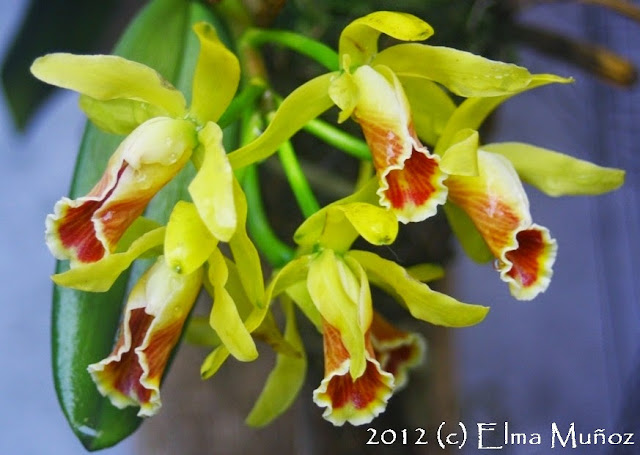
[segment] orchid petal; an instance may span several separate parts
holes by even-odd
[[[249,300],[254,306],[262,306],[266,304],[264,301],[264,282],[260,258],[257,249],[249,237],[247,231],[246,224],[248,207],[246,198],[238,182],[234,178],[233,185],[233,195],[236,206],[237,220],[237,227],[235,232],[229,241],[229,246],[233,255],[237,268],[240,281]]]
[[[373,253],[363,251],[353,250],[348,253],[348,256],[356,260],[363,266],[371,283],[381,288],[395,297],[398,302],[404,304],[413,316],[421,320],[437,325],[452,327],[463,327],[473,325],[482,321],[490,309],[487,307],[462,303],[451,297],[432,290],[425,284],[411,277],[406,270],[394,262],[381,258]]]
[[[372,65],[385,65],[391,68],[398,76],[421,77],[440,83],[457,95],[465,97],[486,97],[499,96],[520,91],[531,82],[531,75],[527,69],[516,65],[487,59],[465,51],[444,47],[430,46],[422,44],[408,43],[390,47],[381,52],[374,58]]]
[[[109,398],[114,406],[121,408],[132,405],[140,406],[139,416],[149,416],[155,414],[161,405],[159,391],[159,385],[172,350],[179,340],[183,325],[194,303],[201,285],[202,273],[198,272],[190,275],[177,275],[167,266],[162,256],[142,277],[132,290],[124,312],[119,338],[113,351],[107,358],[97,363],[90,365],[88,369],[100,392]]]
[[[204,264],[213,251],[217,244],[217,240],[213,237],[201,219],[194,204],[179,200],[174,207],[167,224],[165,240],[165,259],[169,265],[176,273],[189,274]]]
[[[62,273],[53,275],[51,278],[57,285],[89,292],[104,292],[110,289],[110,288],[121,273],[129,267],[133,261],[147,251],[157,246],[162,245],[165,235],[165,228],[163,227],[146,233],[133,242],[127,251],[120,253],[115,253],[108,256],[99,261],[80,265]]]
[[[434,152],[439,155],[443,155],[447,148],[452,144],[454,136],[461,130],[466,128],[477,130],[495,108],[516,94],[552,83],[570,83],[574,80],[570,78],[565,78],[551,74],[533,74],[530,81],[526,86],[521,87],[518,91],[500,96],[477,98],[470,98],[461,103],[456,109],[449,119],[441,136],[436,145]]]
[[[300,357],[295,357],[279,354],[275,366],[269,375],[262,391],[246,420],[247,424],[254,427],[260,427],[265,426],[280,415],[290,407],[304,384],[307,366],[307,359],[297,325],[293,306],[290,301],[283,304],[286,321],[285,340],[300,352]]]
[[[204,147],[204,159],[201,167],[189,186],[189,192],[203,221],[214,237],[221,241],[228,242],[236,229],[237,219],[233,196],[233,173],[228,161],[222,140],[222,131],[218,125],[209,121],[204,128],[198,132],[198,138],[202,147]]]
[[[221,345],[216,348],[206,357],[201,366],[200,373],[202,379],[208,379],[217,373],[217,372],[224,362],[226,361],[230,354],[228,349],[225,345]]]
[[[306,318],[313,323],[317,330],[321,333],[322,331],[322,317],[314,304],[308,291],[307,285],[305,281],[301,281],[287,288],[286,292],[288,297],[292,299],[304,314]]]
[[[141,101],[162,108],[173,117],[178,117],[184,115],[186,103],[182,94],[152,68],[117,56],[105,55],[77,55],[62,53],[54,53],[36,59],[31,67],[31,72],[39,79],[50,84],[73,90],[101,101],[117,99],[127,99]]]
[[[237,169],[267,158],[277,150],[281,144],[292,136],[309,122],[330,108],[333,104],[328,94],[330,83],[337,73],[329,73],[317,77],[299,87],[286,97],[276,112],[271,122],[265,131],[254,141],[229,154],[229,160],[233,168]]]
[[[344,344],[344,340],[340,331],[325,322],[323,333],[323,339],[325,362],[325,376],[320,385],[313,393],[314,402],[319,406],[326,408],[323,414],[324,418],[336,426],[340,426],[347,422],[353,425],[362,425],[370,422],[383,411],[394,389],[394,379],[393,375],[383,370],[375,357],[372,345],[367,333],[365,356],[366,360],[365,370],[362,375],[356,378],[349,374],[353,360]]]
[[[334,250],[326,249],[313,259],[309,267],[307,283],[309,294],[325,321],[338,331],[351,360],[349,372],[354,380],[360,377],[366,369],[365,346],[364,334],[369,328],[361,326],[360,310],[358,302],[360,295],[360,286],[368,286],[368,283],[360,283],[351,270],[335,256]]]
[[[193,125],[188,121],[159,117],[145,122],[123,141],[112,156],[102,177],[87,195],[73,200],[62,198],[54,208],[54,213],[47,217],[45,238],[54,256],[60,259],[70,259],[73,266],[83,263],[94,262],[112,253],[125,231],[144,210],[148,203],[159,190],[178,173],[188,160],[195,142]]]
[[[395,380],[395,391],[402,389],[408,383],[408,370],[413,368],[422,364],[425,356],[426,348],[426,343],[422,336],[417,333],[413,333],[405,332],[396,328],[383,318],[379,313],[374,313],[373,322],[371,328],[371,340],[375,354],[383,370],[392,374]]]
[[[377,53],[379,35],[384,34],[403,41],[421,41],[427,39],[434,33],[433,29],[429,24],[410,14],[390,11],[377,11],[353,21],[342,30],[339,42],[339,56],[350,55],[352,65],[367,64],[372,57]]]
[[[443,278],[445,274],[443,267],[433,264],[426,263],[422,263],[407,267],[406,266],[406,270],[409,275],[415,279],[424,283],[437,280]]]
[[[439,170],[439,157],[431,154],[428,149],[419,142],[413,129],[409,105],[399,80],[387,67],[379,66],[374,69],[368,66],[362,66],[355,71],[353,76],[361,92],[368,96],[361,96],[354,112],[354,118],[361,126],[372,155],[379,181],[378,197],[380,205],[392,210],[402,223],[421,221],[435,214],[438,206],[446,200],[446,188],[443,183],[446,175]]]
[[[479,138],[478,132],[471,129],[462,129],[456,133],[452,139],[452,143],[444,153],[440,162],[440,167],[445,173],[453,175],[474,176],[478,175],[478,166],[477,161]]]
[[[344,204],[339,201],[315,213],[300,226],[294,236],[294,240],[300,245],[312,245],[319,244],[337,251],[346,251],[359,235],[373,245],[385,245],[393,243],[398,233],[398,223],[395,215],[390,211],[374,205],[362,202],[353,202]]]
[[[209,261],[209,279],[214,288],[213,307],[210,316],[211,325],[231,354],[239,360],[245,362],[254,360],[259,355],[249,330],[245,327],[232,298],[225,288],[228,276],[228,270],[224,258],[218,249],[214,249]]]
[[[450,96],[439,86],[435,83],[423,78],[404,76],[398,76],[410,105],[414,127],[419,138],[431,145],[435,145],[438,139],[444,130],[448,120],[455,110],[456,106]]]
[[[127,135],[144,122],[154,117],[168,116],[169,112],[157,106],[145,102],[128,99],[114,99],[101,101],[83,94],[79,100],[79,105],[86,115],[97,127],[106,132],[121,135]]]
[[[203,124],[209,121],[216,122],[224,112],[233,98],[237,89],[240,77],[240,65],[235,55],[225,47],[218,37],[215,29],[210,25],[204,22],[194,24],[193,29],[200,41],[200,51],[194,75],[193,84],[192,104],[189,112]]]
[[[352,114],[358,103],[359,97],[360,95],[358,87],[354,80],[353,76],[350,73],[346,72],[332,79],[328,92],[331,99],[340,109],[341,111],[338,118],[338,123],[341,123],[348,119]]]
[[[624,182],[625,170],[598,166],[592,163],[549,150],[523,143],[509,142],[490,144],[483,146],[484,150],[502,155],[510,161],[523,181],[532,185],[550,196],[577,195],[593,195],[602,194],[619,188]]]
[[[511,163],[503,156],[480,150],[478,154],[478,163],[479,175],[474,177],[450,176],[447,182],[450,190],[449,197],[451,201],[465,211],[481,234],[493,254],[498,260],[497,267],[503,280],[509,283],[511,293],[518,299],[529,300],[545,290],[549,284],[556,252],[556,242],[550,236],[548,230],[532,223],[528,199],[520,181]]]
[[[449,224],[453,232],[460,243],[465,253],[474,261],[480,263],[485,263],[491,261],[494,257],[487,244],[469,216],[459,207],[449,201],[444,206],[444,210]]]

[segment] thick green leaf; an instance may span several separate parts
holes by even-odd
[[[54,286],[52,324],[52,340],[54,380],[60,404],[73,430],[88,450],[96,450],[116,444],[134,431],[142,421],[136,416],[137,408],[120,410],[112,406],[108,400],[100,395],[86,370],[87,366],[107,356],[112,349],[128,282],[132,282],[142,273],[144,266],[136,264],[131,272],[125,272],[106,293],[93,294]],[[217,21],[205,7],[197,3],[188,3],[181,0],[153,0],[131,24],[115,50],[116,54],[151,66],[184,93],[190,93],[195,58],[190,57],[191,52],[197,54],[197,39],[190,39],[192,22],[205,19],[218,27]],[[88,123],[79,152],[70,197],[86,194],[99,178],[111,154],[123,137],[107,135]],[[147,216],[161,223],[166,222],[171,209],[177,200],[187,198],[186,184],[193,175],[193,169],[188,166],[154,198],[147,211]],[[66,264],[59,262],[55,270],[59,273],[67,269]]]

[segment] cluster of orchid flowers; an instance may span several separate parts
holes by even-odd
[[[430,289],[425,282],[441,277],[442,269],[426,264],[405,268],[372,252],[351,249],[358,236],[373,245],[392,245],[400,224],[425,221],[442,206],[465,251],[479,262],[494,259],[497,270],[515,298],[529,301],[548,287],[557,246],[547,229],[533,223],[521,179],[550,195],[599,194],[621,186],[625,173],[522,143],[481,144],[477,129],[494,108],[511,96],[545,84],[571,81],[551,74],[532,74],[520,66],[493,61],[455,49],[412,43],[395,44],[379,52],[378,39],[381,33],[401,41],[423,41],[434,32],[426,22],[405,13],[377,12],[355,20],[342,31],[339,44],[339,68],[303,84],[280,103],[265,132],[227,155],[218,121],[233,100],[240,81],[240,65],[235,54],[223,45],[212,26],[202,22],[193,26],[200,43],[190,108],[183,95],[150,67],[115,56],[51,54],[34,61],[32,73],[45,82],[81,93],[80,106],[95,125],[108,132],[126,135],[92,190],[84,197],[60,200],[46,220],[46,243],[56,258],[70,261],[70,270],[52,277],[59,286],[102,293],[138,258],[157,258],[130,292],[112,354],[87,368],[99,390],[117,407],[139,406],[139,416],[155,415],[161,405],[159,389],[162,375],[202,287],[212,296],[213,304],[208,322],[215,333],[216,345],[201,367],[202,377],[211,377],[230,355],[245,363],[258,357],[255,339],[264,340],[278,352],[278,361],[247,421],[261,426],[283,412],[301,389],[306,369],[306,355],[296,325],[294,308],[298,308],[323,335],[325,375],[312,397],[334,425],[367,423],[383,411],[390,396],[407,382],[408,369],[419,364],[426,348],[419,335],[396,328],[373,308],[370,284],[385,290],[417,319],[442,326],[463,327],[481,322],[489,307],[464,303]],[[295,133],[334,105],[340,109],[338,123],[351,119],[360,124],[376,174],[362,181],[350,196],[334,202],[309,215],[295,233],[296,254],[265,283],[258,250],[247,233],[248,206],[242,184],[242,169],[268,157]],[[198,172],[187,188],[191,200],[177,202],[165,227],[141,216],[152,197],[190,162]],[[280,299],[287,323],[282,332],[271,311],[274,299]]]

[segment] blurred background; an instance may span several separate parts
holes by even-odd
[[[473,328],[446,330],[414,326],[430,339],[429,365],[414,373],[409,387],[392,399],[387,413],[370,426],[377,429],[426,427],[432,434],[440,421],[463,421],[474,434],[476,422],[509,422],[512,431],[542,434],[542,446],[505,446],[501,454],[548,454],[552,422],[565,429],[573,421],[577,431],[635,432],[640,445],[640,223],[640,91],[627,67],[615,65],[618,81],[608,81],[570,62],[578,58],[586,67],[594,64],[576,43],[593,42],[623,56],[631,65],[640,66],[640,26],[630,18],[597,5],[566,1],[520,2],[474,1],[467,10],[446,14],[437,0],[426,10],[428,2],[396,1],[393,9],[413,11],[434,25],[440,43],[464,47],[495,57],[515,59],[533,72],[551,72],[577,79],[571,86],[546,87],[513,98],[500,109],[483,138],[485,142],[513,140],[527,142],[628,171],[625,186],[612,194],[589,198],[550,198],[527,187],[534,221],[548,227],[560,246],[550,289],[531,303],[515,301],[490,265],[479,265],[469,261],[450,238],[437,256],[448,264],[445,290],[460,300],[492,306],[486,321]],[[84,124],[75,94],[55,92],[21,132],[15,127],[6,101],[0,104],[0,246],[4,259],[0,264],[4,299],[0,330],[5,372],[0,378],[0,453],[33,454],[84,454],[58,407],[50,373],[50,280],[55,263],[43,242],[44,219],[60,196],[67,193]],[[200,382],[198,370],[205,351],[184,345],[163,388],[163,410],[130,438],[105,454],[287,453],[298,454],[359,453],[370,435],[365,428],[334,428],[320,418],[321,412],[311,401],[311,391],[320,381],[321,358],[292,410],[262,431],[245,427],[243,421],[273,360],[266,350],[256,366],[229,362],[212,381]],[[335,46],[335,32],[354,16],[387,6],[385,2],[327,2],[321,7],[310,0],[288,4],[275,25],[284,26],[294,16],[301,18],[292,27],[309,30]],[[5,58],[29,6],[26,0],[0,0],[0,57]],[[140,3],[130,3],[111,16],[110,27],[96,45],[104,51]],[[367,446],[374,453],[442,453],[433,440],[429,446]],[[618,447],[589,446],[579,449],[580,454],[639,453]],[[275,51],[272,65],[287,64],[287,59]],[[471,440],[462,452],[472,454],[477,451]]]

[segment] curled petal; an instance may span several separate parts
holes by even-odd
[[[383,370],[390,373],[394,376],[396,391],[405,386],[408,381],[408,370],[412,368],[420,365],[423,361],[426,349],[426,344],[423,338],[419,334],[401,331],[392,325],[387,321],[378,313],[374,313],[373,320],[371,327],[371,340],[375,354]]]
[[[438,205],[443,204],[446,199],[447,190],[443,183],[446,176],[439,168],[439,158],[431,153],[419,141],[413,128],[409,106],[401,85],[396,76],[385,67],[372,68],[368,66],[362,66],[355,71],[353,77],[361,93],[354,111],[354,118],[360,124],[371,151],[379,182],[380,205],[393,210],[399,220],[405,223],[421,221],[435,214]]]
[[[202,275],[200,270],[190,275],[179,275],[174,273],[161,257],[142,277],[132,290],[124,312],[124,317],[119,333],[119,337],[111,354],[103,360],[88,367],[89,372],[101,393],[109,398],[115,407],[140,406],[139,416],[149,416],[155,414],[161,405],[159,390],[160,382],[171,352],[179,340],[183,325],[197,296],[202,280]]]
[[[490,250],[497,259],[497,267],[503,280],[509,283],[512,295],[521,300],[529,300],[547,288],[552,274],[552,267],[556,253],[556,242],[551,238],[547,229],[532,223],[527,196],[513,167],[507,159],[499,155],[480,150],[478,154],[478,164],[479,176],[473,177],[451,176],[447,181],[450,200],[465,211],[481,234]]]
[[[365,370],[361,376],[355,379],[349,374],[351,359],[342,341],[339,330],[325,322],[323,332],[325,363],[325,377],[318,388],[314,390],[313,395],[314,401],[318,406],[326,408],[322,416],[335,425],[340,426],[347,422],[353,425],[362,425],[370,422],[378,415],[383,412],[394,388],[394,379],[393,375],[383,370],[375,357],[371,341],[367,339]]]
[[[123,141],[109,161],[102,178],[86,196],[73,200],[64,197],[56,205],[53,213],[46,218],[46,241],[52,253],[59,259],[70,259],[72,264],[94,262],[113,252],[118,241],[129,226],[143,211],[150,200],[186,163],[195,144],[194,126],[186,121],[161,117],[148,120]]]
[[[165,228],[161,227],[146,232],[133,241],[126,251],[114,253],[96,262],[81,264],[62,273],[53,275],[52,279],[57,285],[90,292],[104,292],[109,290],[120,274],[130,266],[133,261],[148,251],[160,246],[165,238]]]
[[[384,34],[403,41],[422,41],[433,35],[434,31],[429,24],[410,14],[390,11],[377,11],[355,20],[345,27],[341,34],[339,42],[339,56],[349,55],[351,62],[355,65],[367,64],[372,57],[377,53],[377,45],[380,34]]]
[[[359,234],[368,242],[375,245],[387,245],[393,243],[398,233],[398,224],[396,216],[390,211],[375,205],[362,202],[349,202],[337,201],[315,213],[310,217],[299,227],[294,236],[294,240],[301,246],[310,246],[318,244],[336,251],[346,251],[356,239]]]
[[[105,55],[77,55],[62,53],[54,53],[36,59],[31,67],[31,72],[39,79],[47,83],[76,91],[100,101],[119,99],[127,99],[141,101],[161,108],[174,117],[184,115],[186,103],[182,94],[152,68],[117,56]]]

